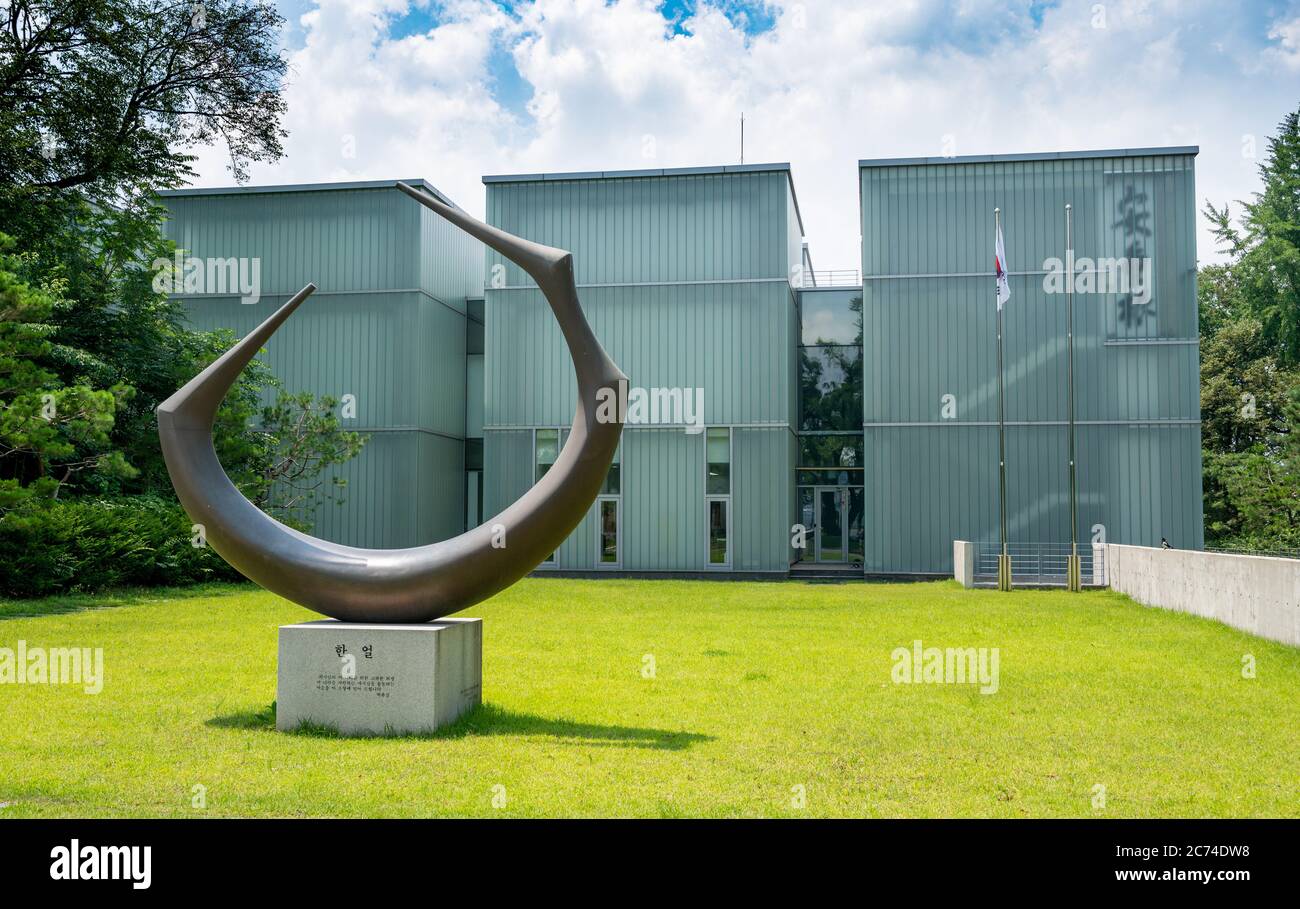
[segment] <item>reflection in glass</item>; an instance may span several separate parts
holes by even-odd
[[[535,482],[540,481],[557,459],[560,447],[559,434],[559,429],[536,429],[535,444],[536,465]]]
[[[707,468],[706,494],[730,494],[730,431],[726,428],[709,428],[707,432],[706,446]]]
[[[846,526],[848,541],[848,560],[855,563],[864,563],[865,553],[865,496],[863,487],[851,487],[848,491],[848,501]]]
[[[819,560],[826,562],[840,562],[844,560],[843,517],[841,509],[845,494],[845,490],[819,490],[819,519],[818,523],[819,533]]]
[[[800,437],[799,466],[807,468],[861,468],[863,464],[863,446],[864,436],[860,434],[806,435]]]
[[[714,499],[708,501],[709,565],[726,565],[728,561],[728,528],[727,511],[728,505],[727,501]]]
[[[859,288],[849,290],[829,291],[805,291],[800,294],[801,343],[808,346],[831,344],[861,346],[863,342],[862,325],[862,293]]]
[[[863,375],[862,348],[858,346],[816,346],[799,348],[800,390],[800,426],[806,430],[837,430],[850,431],[860,429],[863,421]]]
[[[608,565],[617,565],[619,561],[618,546],[618,500],[602,499],[600,503],[600,551],[599,556],[601,564]]]
[[[601,494],[608,495],[616,495],[620,494],[621,473],[620,464],[621,442],[618,448],[617,448],[602,487]]]

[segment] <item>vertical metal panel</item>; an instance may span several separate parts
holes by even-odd
[[[785,479],[793,476],[790,441],[794,436],[787,428],[767,429],[735,428],[732,433],[731,489],[732,507],[731,521],[732,569],[736,571],[785,571],[789,565],[789,537],[792,483]]]
[[[255,258],[260,261],[261,301],[246,306],[230,295],[182,294],[195,329],[227,328],[240,337],[310,280],[320,291],[269,341],[264,358],[289,391],[355,397],[356,418],[343,421],[346,428],[373,434],[359,458],[339,468],[349,482],[343,506],[325,505],[315,513],[315,534],[332,541],[371,547],[413,546],[459,533],[464,513],[463,435],[466,427],[465,296],[482,278],[482,256],[471,241],[450,236],[422,218],[423,210],[392,188],[169,195],[167,233],[191,256],[203,258]]]
[[[864,418],[867,434],[868,571],[947,572],[951,567],[951,538],[996,539],[996,428],[969,425],[997,420],[994,287],[991,272],[994,206],[1001,206],[1013,295],[1005,311],[1006,418],[1013,426],[1008,429],[1009,532],[1013,540],[1069,541],[1065,448],[1066,334],[1064,294],[1047,293],[1043,273],[1052,257],[1066,258],[1064,205],[1074,205],[1075,257],[1106,258],[1140,253],[1153,259],[1155,297],[1145,308],[1125,305],[1120,293],[1075,294],[1076,417],[1079,427],[1080,540],[1087,541],[1093,524],[1105,524],[1113,542],[1151,543],[1166,535],[1196,546],[1202,541],[1195,274],[1193,160],[1189,154],[861,168],[865,370]],[[942,413],[943,395],[955,397],[956,418],[948,422]]]
[[[531,430],[485,431],[484,438],[484,514],[489,519],[497,515],[531,487],[534,473],[533,454],[533,440]]]
[[[463,508],[463,442],[412,430],[375,431],[358,457],[326,473],[326,484],[338,475],[348,482],[340,497],[342,504],[326,501],[307,517],[313,522],[313,534],[338,543],[378,548],[398,548],[420,545],[453,536],[461,531]]]
[[[785,171],[752,173],[488,184],[488,220],[509,231],[574,252],[578,284],[620,284],[626,286],[580,287],[585,313],[602,343],[638,388],[704,388],[704,420],[711,424],[773,424],[774,429],[737,430],[733,460],[733,570],[784,570],[788,565],[788,517],[793,504],[792,454],[788,426],[795,414],[797,313],[788,280],[790,266],[801,261],[801,236]],[[489,455],[485,478],[493,502],[507,502],[520,492],[518,477],[531,477],[531,436],[508,428],[567,425],[576,406],[573,368],[548,305],[514,266],[489,257],[485,305],[484,422]],[[631,571],[700,571],[706,564],[703,437],[674,429],[627,428],[622,449],[621,568]],[[558,569],[596,568],[594,508],[556,554]],[[492,265],[506,264],[501,288],[492,281]]]
[[[764,283],[584,288],[580,293],[586,315],[601,342],[637,387],[704,388],[706,421],[713,423],[790,422],[794,380],[792,300],[786,283]],[[534,290],[487,290],[486,295],[486,333],[485,420],[487,426],[560,425],[570,421],[576,404],[576,380],[560,331],[542,295]]]
[[[318,191],[260,192],[167,196],[164,201],[170,212],[167,235],[191,255],[200,256],[260,258],[263,294],[291,294],[311,280],[324,292],[417,288],[423,264],[419,254],[421,208],[394,188],[379,189],[331,189]]]
[[[466,425],[465,432],[466,438],[479,438],[483,436],[484,370],[484,354],[475,354],[466,356]]]
[[[698,571],[704,568],[706,560],[703,433],[690,434],[674,429],[632,429],[624,433],[623,450],[629,469],[623,479],[623,565],[625,569],[645,571],[661,570]]]
[[[347,393],[356,397],[356,421],[344,421],[348,428],[393,427],[417,428],[463,438],[465,423],[465,364],[464,316],[420,293],[405,293],[324,295],[310,299],[269,341],[263,358],[289,391],[308,391],[340,398]],[[200,330],[229,329],[240,337],[266,318],[283,300],[271,299],[244,306],[234,298],[195,297],[185,301],[192,327]]]
[[[420,228],[420,288],[464,314],[466,299],[481,295],[485,246],[429,209],[419,206]]]
[[[783,278],[787,276],[790,238],[787,227],[788,179],[786,171],[585,180],[557,180],[488,184],[488,221],[510,232],[573,252],[578,284]],[[488,275],[496,264],[503,266],[506,285],[532,284],[522,270],[490,251],[487,258]]]

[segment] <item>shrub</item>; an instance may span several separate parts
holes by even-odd
[[[176,585],[240,577],[209,547],[194,547],[191,542],[191,521],[176,502],[156,497],[145,496],[116,499],[44,500],[31,503],[0,516],[0,594],[12,597],[34,597],[70,591],[89,592],[109,587]]]

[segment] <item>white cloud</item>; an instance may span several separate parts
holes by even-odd
[[[1254,34],[1230,6],[1203,0],[1098,3],[1070,0],[1044,11],[1041,25],[993,0],[864,4],[857,0],[781,1],[775,29],[749,38],[719,11],[703,4],[684,34],[673,34],[651,0],[538,0],[510,15],[488,0],[453,0],[439,5],[436,28],[394,40],[389,27],[409,7],[403,0],[323,0],[301,20],[304,45],[292,52],[285,160],[252,169],[256,184],[426,176],[471,212],[483,211],[481,174],[722,164],[739,160],[739,113],[746,113],[746,161],[791,161],[815,263],[822,268],[857,266],[857,159],[942,154],[946,137],[957,154],[1199,144],[1197,193],[1218,203],[1246,196],[1257,188],[1256,161],[1242,155],[1249,135],[1260,150],[1279,120],[1300,101],[1291,73],[1300,67],[1300,18],[1281,17]],[[534,93],[526,111],[507,109],[494,95],[489,62],[503,46]],[[200,159],[201,186],[226,183],[221,150],[207,150]],[[1214,246],[1201,224],[1200,257],[1215,259]]]

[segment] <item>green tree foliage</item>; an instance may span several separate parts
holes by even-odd
[[[280,390],[274,402],[261,409],[259,431],[264,442],[266,456],[260,473],[248,480],[243,491],[255,504],[289,523],[300,523],[324,501],[342,504],[341,492],[346,486],[346,479],[329,470],[355,457],[370,437],[343,430],[337,411],[339,402],[328,395],[317,398],[309,392],[293,394]]]
[[[1255,317],[1263,327],[1263,336],[1283,368],[1300,367],[1300,111],[1289,113],[1280,124],[1278,134],[1270,139],[1267,156],[1258,170],[1265,186],[1252,202],[1243,203],[1244,215],[1239,226],[1233,226],[1227,204],[1220,210],[1207,202],[1206,213],[1232,262],[1226,269],[1206,276],[1216,292],[1211,298],[1214,304]],[[1211,321],[1223,314],[1213,305],[1209,314]]]
[[[87,381],[64,382],[55,366],[75,357],[51,339],[57,334],[48,320],[62,301],[58,286],[34,287],[20,278],[24,263],[9,251],[14,241],[0,233],[0,509],[8,508],[33,495],[57,497],[65,484],[81,471],[120,479],[135,474],[121,453],[112,447],[110,437],[116,413],[131,396],[132,389],[119,383],[106,388]]]
[[[244,179],[249,162],[280,158],[284,104],[280,89],[286,65],[278,49],[282,19],[271,2],[255,0],[6,0],[0,8],[0,165],[5,181],[29,191],[96,186],[117,192],[178,186],[191,176],[189,148],[223,140],[230,152],[230,167],[237,179]]]
[[[1207,543],[1214,546],[1262,550],[1300,548],[1300,113],[1286,115],[1260,169],[1265,187],[1245,209],[1240,229],[1232,224],[1227,206],[1220,210],[1207,203],[1206,212],[1229,256],[1227,263],[1201,268],[1199,275],[1199,320],[1201,335],[1201,392],[1203,481]]]

